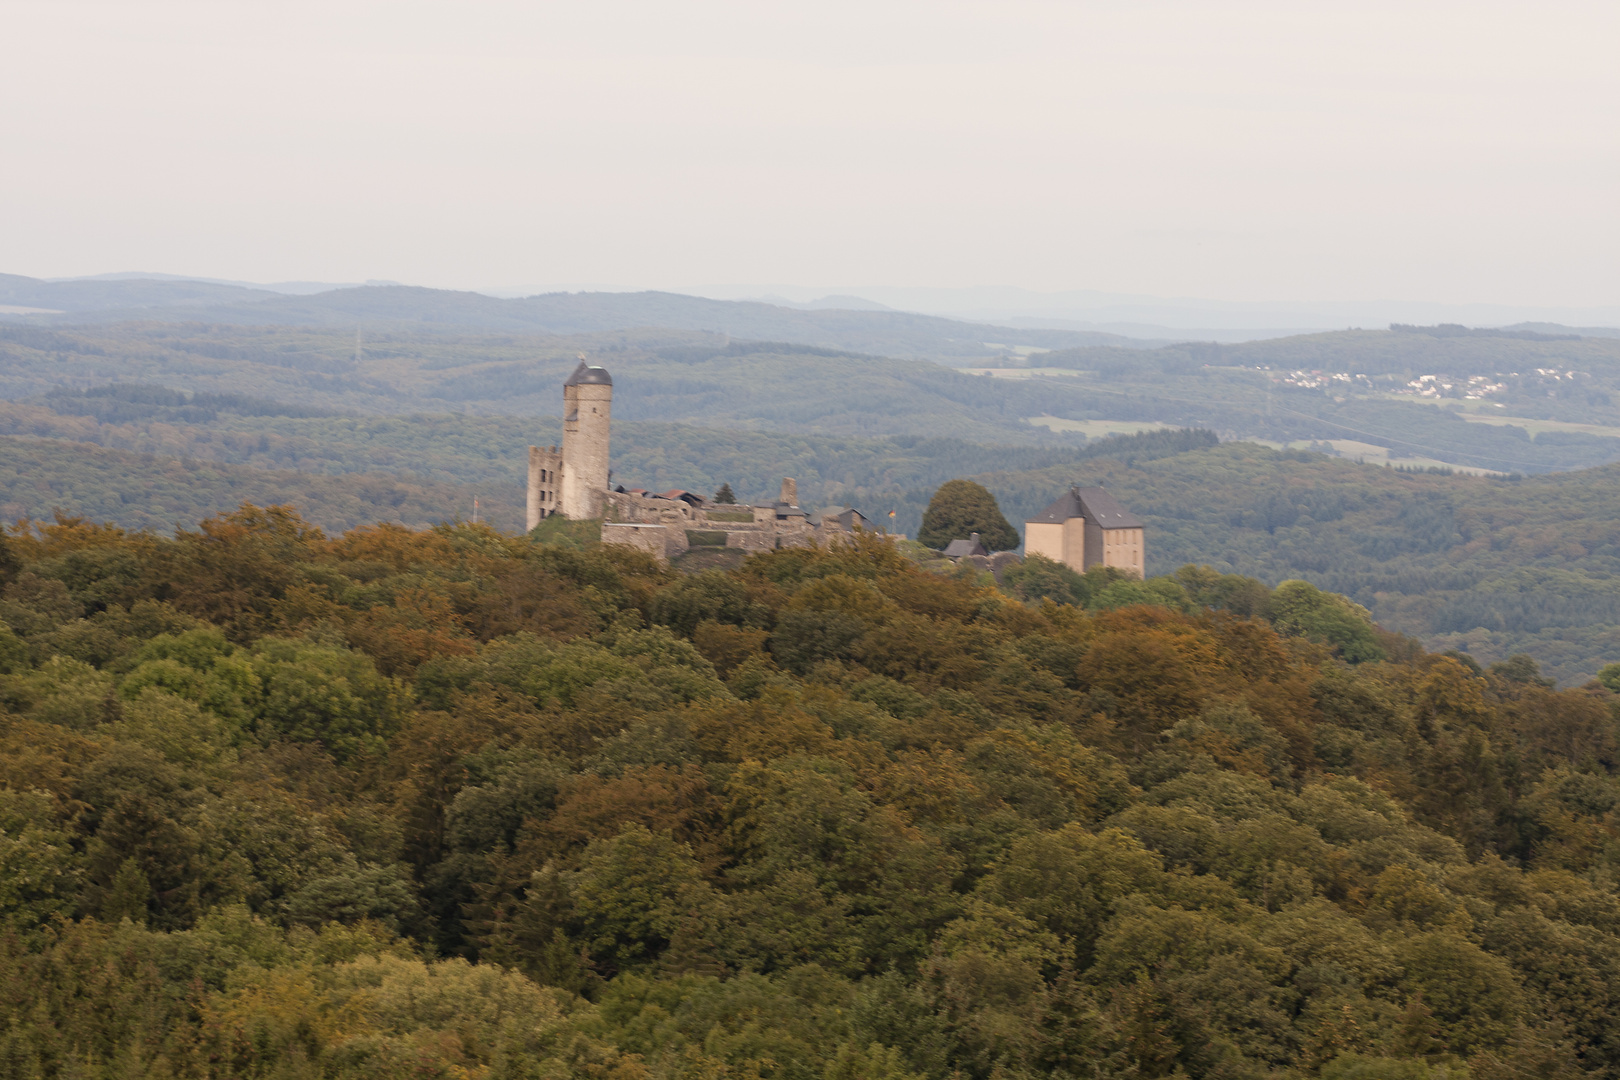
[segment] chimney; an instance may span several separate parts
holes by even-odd
[[[792,478],[784,478],[781,485],[779,502],[792,506],[798,506],[796,479]]]
[[[978,545],[980,541],[980,534],[977,532],[972,532],[969,537],[971,544]]]

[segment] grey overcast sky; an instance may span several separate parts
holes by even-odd
[[[669,288],[705,282],[782,282],[1085,289],[1240,300],[1394,299],[1572,305],[1620,303],[1620,3],[1253,0],[971,3],[846,0],[747,2],[226,0],[0,1],[0,271],[52,277],[135,269],[255,280],[388,278],[445,288],[574,282]]]

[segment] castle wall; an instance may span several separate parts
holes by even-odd
[[[696,511],[683,501],[649,498],[636,494],[608,491],[603,493],[601,503],[603,517],[609,521],[627,522],[679,524],[680,528],[694,527],[689,524],[702,511]]]
[[[530,446],[526,508],[526,530],[532,530],[546,517],[558,512],[561,500],[561,485],[562,455],[556,446],[545,448]]]
[[[750,522],[711,518],[709,509],[693,507],[681,500],[669,500],[622,492],[606,491],[602,493],[603,543],[620,543],[643,550],[659,547],[659,558],[672,558],[689,550],[687,530],[724,533],[726,547],[753,553],[779,549],[850,541],[854,534],[834,518],[817,527],[800,513],[780,514],[775,506],[752,506]],[[746,508],[729,506],[709,508],[728,517]],[[644,534],[629,527],[648,528]],[[655,535],[663,537],[657,542],[649,538]],[[655,526],[661,531],[656,534],[650,531]]]
[[[602,543],[624,546],[647,553],[662,562],[670,557],[669,545],[670,539],[669,531],[662,525],[613,522],[606,522],[603,526]],[[684,533],[681,540],[684,546]]]
[[[727,528],[726,533],[726,546],[754,553],[775,550],[777,538],[774,529],[735,529]]]

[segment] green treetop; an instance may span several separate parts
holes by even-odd
[[[943,484],[934,494],[924,515],[917,539],[931,548],[943,548],[954,539],[967,539],[973,533],[978,533],[982,543],[990,550],[1012,550],[1020,544],[1019,536],[1001,512],[994,496],[984,487],[970,480],[956,479]]]

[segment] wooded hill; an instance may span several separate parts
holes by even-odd
[[[1083,466],[1084,482],[1101,484],[1148,523],[1148,571],[1160,575],[1190,561],[1274,582],[1297,576],[1356,599],[1384,625],[1422,638],[1434,648],[1466,648],[1488,663],[1527,651],[1566,684],[1579,685],[1620,654],[1620,466],[1511,480],[1372,468],[1301,451],[1278,452],[1251,444],[1233,443],[1128,465],[1103,456]],[[978,476],[1018,518],[1076,477],[1075,469],[1054,468],[1032,472]]]
[[[615,430],[615,475],[634,486],[714,490],[729,482],[744,500],[771,498],[782,476],[796,476],[806,506],[854,505],[900,532],[914,536],[932,491],[952,477],[971,476],[988,486],[1017,528],[1072,483],[1102,484],[1149,523],[1148,573],[1162,576],[1189,562],[1276,582],[1298,577],[1352,596],[1385,625],[1442,648],[1465,648],[1488,664],[1527,651],[1564,685],[1580,685],[1620,654],[1620,466],[1512,480],[1402,472],[1237,442],[1212,447],[1210,434],[1164,432],[1060,446],[997,447],[945,439],[837,439],[623,422]],[[560,433],[519,418],[427,417],[321,418],[249,417],[221,412],[213,421],[178,422],[171,412],[196,406],[164,406],[168,419],[104,423],[35,406],[0,406],[0,425],[100,443],[0,437],[0,517],[49,519],[54,510],[167,535],[176,525],[247,502],[299,504],[321,527],[338,532],[381,519],[419,527],[475,515],[507,530],[521,527],[523,447]]]
[[[558,386],[584,352],[616,373],[615,418],[691,422],[704,426],[851,437],[941,433],[985,443],[1073,443],[1030,419],[1134,421],[1211,428],[1224,436],[1281,442],[1350,440],[1417,457],[1506,472],[1547,472],[1619,461],[1620,339],[1441,337],[1405,332],[1347,332],[1233,346],[1191,345],[1152,350],[1110,349],[977,358],[1000,371],[1038,365],[1033,378],[978,377],[945,365],[686,330],[644,329],[578,335],[437,333],[363,330],[357,348],[356,327],[258,328],[195,324],[122,324],[48,329],[0,325],[0,399],[42,401],[57,392],[137,383],[225,398],[240,395],[346,415],[464,412],[486,415],[556,416]],[[1461,377],[1485,373],[1502,386],[1487,403],[1395,395],[1413,377],[1437,371]],[[1377,381],[1306,388],[1276,381],[1292,367],[1315,368],[1330,360]],[[1518,425],[1464,421],[1456,411],[1464,407],[1493,419],[1525,417]],[[1554,430],[1535,430],[1534,419],[1554,421]]]
[[[1439,646],[1466,646],[1489,662],[1528,650],[1565,684],[1579,684],[1620,653],[1620,606],[1611,600],[1607,506],[1615,504],[1608,469],[1521,481],[1412,478],[1237,448],[1136,469],[1088,465],[1094,454],[1143,463],[1184,446],[1061,437],[1025,422],[1035,415],[1187,422],[1284,439],[1354,438],[1411,453],[1533,474],[1615,461],[1620,440],[1596,434],[1466,422],[1435,404],[1276,385],[1257,366],[1280,365],[1309,345],[1320,363],[1373,370],[1512,365],[1521,377],[1505,397],[1518,414],[1620,425],[1610,399],[1620,374],[1616,340],[1407,330],[1350,332],[1244,345],[1111,353],[1114,367],[1087,358],[1090,374],[1023,380],[974,377],[940,365],[665,329],[569,337],[366,332],[357,351],[352,329],[147,325],[0,328],[0,434],[65,439],[153,457],[107,456],[54,443],[0,448],[0,513],[45,518],[54,510],[161,531],[247,502],[295,502],[329,530],[385,519],[417,526],[479,515],[506,529],[518,528],[524,447],[559,439],[557,388],[582,347],[617,373],[615,478],[632,486],[713,490],[728,482],[745,500],[770,495],[783,475],[798,476],[807,503],[855,505],[913,534],[932,489],[954,476],[983,479],[1016,524],[1080,479],[1106,483],[1165,540],[1147,545],[1152,574],[1202,562],[1276,582],[1298,576],[1351,594],[1386,624]],[[1539,540],[1497,547],[1488,530]],[[1581,379],[1532,375],[1536,367],[1584,372]],[[210,466],[186,477],[186,460]]]
[[[802,310],[762,302],[716,300],[665,292],[609,293],[555,293],[506,300],[477,293],[391,285],[339,288],[306,295],[283,295],[260,289],[191,281],[123,280],[51,282],[0,274],[0,305],[39,309],[0,317],[34,325],[104,324],[135,319],[172,323],[195,322],[248,326],[338,327],[348,331],[360,323],[385,331],[509,332],[565,335],[655,327],[906,357],[982,357],[1020,346],[1054,349],[1107,344],[1136,348],[1136,340],[1116,334],[1075,330],[1015,328],[888,310]]]
[[[507,417],[448,416],[295,418],[218,415],[180,419],[181,413],[204,412],[192,404],[160,409],[161,418],[108,422],[40,407],[0,404],[0,518],[47,517],[56,510],[130,527],[169,531],[186,521],[247,501],[300,503],[323,528],[339,531],[380,518],[420,527],[472,514],[472,498],[480,497],[484,517],[501,528],[519,529],[527,445],[560,442],[560,423]],[[614,455],[618,481],[659,491],[677,487],[712,492],[729,482],[745,500],[773,500],[785,475],[799,478],[801,499],[813,507],[836,504],[897,509],[896,530],[913,533],[933,488],[956,476],[1009,466],[1030,469],[1083,462],[1102,454],[1144,459],[1215,444],[1212,432],[1161,432],[1081,444],[993,446],[946,438],[838,439],[624,421],[615,424]],[[120,413],[130,406],[113,400],[108,411]]]
[[[221,326],[135,324],[104,328],[45,329],[0,326],[0,399],[35,400],[57,409],[73,405],[58,392],[94,390],[113,384],[142,384],[218,397],[245,396],[349,415],[461,412],[553,418],[560,412],[560,387],[583,352],[615,373],[614,419],[701,420],[706,426],[845,436],[952,433],[956,436],[996,442],[1073,443],[1024,422],[1052,404],[1052,392],[1032,384],[971,376],[941,365],[770,342],[731,342],[718,334],[664,330],[573,336],[386,334],[367,335],[357,348],[355,329],[241,329]],[[1058,391],[1078,404],[1085,394],[1075,385]]]
[[[1389,448],[1395,456],[1420,457],[1503,472],[1544,472],[1607,463],[1620,458],[1620,339],[1514,331],[1445,332],[1443,326],[1392,330],[1347,331],[1227,345],[1208,343],[1173,345],[1146,352],[1101,348],[1045,353],[1027,361],[1045,370],[1075,372],[1039,380],[1045,385],[1082,384],[1091,400],[1066,418],[1152,421],[1216,428],[1230,437],[1275,440],[1345,440]],[[1421,399],[1409,384],[1427,375],[1437,396]],[[1469,399],[1469,378],[1483,377],[1493,389]],[[1534,420],[1555,421],[1551,430],[1538,430]]]
[[[286,511],[245,509],[168,540],[65,522],[7,540],[0,634],[0,1061],[10,1076],[820,1078],[831,1080],[1074,1077],[1611,1077],[1620,1072],[1612,1015],[1620,978],[1620,900],[1613,885],[1620,744],[1609,690],[1551,691],[1524,661],[1484,671],[1376,630],[1348,603],[1298,583],[1277,590],[1207,571],[1146,585],[1035,564],[1009,591],[920,568],[887,543],[756,556],[739,571],[680,578],[623,549],[526,539],[465,525],[418,532],[378,525],[329,540]],[[1064,590],[1097,609],[1032,599]]]

